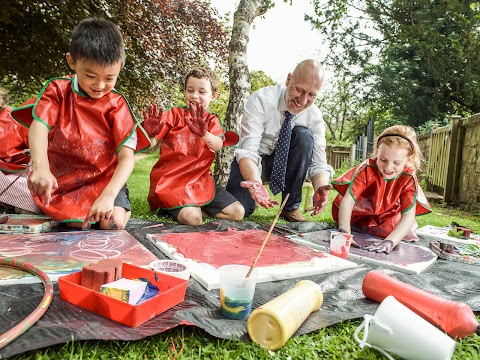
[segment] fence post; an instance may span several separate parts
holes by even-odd
[[[458,188],[458,181],[460,169],[461,161],[461,153],[460,151],[461,147],[460,126],[460,122],[461,116],[457,115],[452,115],[451,118],[450,140],[450,144],[448,156],[447,177],[443,195],[445,203],[449,204],[453,203],[456,197],[456,192]]]
[[[349,167],[352,168],[354,166],[356,157],[356,144],[351,144],[350,149]]]
[[[362,138],[363,143],[362,144],[362,161],[366,160],[367,156],[368,139],[366,135],[365,137]]]

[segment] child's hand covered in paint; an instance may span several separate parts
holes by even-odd
[[[332,185],[328,184],[327,185],[323,185],[318,187],[313,196],[313,206],[305,210],[305,212],[313,211],[312,212],[311,216],[317,215],[323,211],[328,202],[328,191],[332,189]]]
[[[257,181],[244,181],[240,182],[242,188],[247,188],[250,193],[252,197],[258,204],[267,209],[279,204],[278,201],[271,199],[264,185]]]
[[[43,202],[45,207],[47,207],[50,205],[52,193],[53,193],[58,189],[58,185],[57,181],[55,177],[48,168],[37,168],[34,165],[28,176],[27,184],[29,189],[36,195],[44,198]]]
[[[114,220],[113,213],[114,203],[115,197],[103,196],[101,195],[93,204],[89,212],[82,225],[82,230],[88,227],[90,222],[99,222],[104,220],[109,221]]]
[[[144,109],[143,114],[144,120],[142,125],[145,130],[150,138],[152,138],[159,134],[163,125],[161,118],[163,114],[163,109],[161,108],[158,109],[157,105],[149,105],[149,110],[148,117]]]
[[[207,133],[210,122],[209,118],[205,112],[203,105],[198,103],[190,103],[189,110],[190,116],[186,116],[185,120],[191,132],[196,135],[200,137],[204,137]]]
[[[380,242],[375,244],[364,247],[364,249],[370,251],[374,251],[378,253],[383,252],[387,254],[391,254],[390,253],[394,247],[393,241],[389,240],[384,240]]]

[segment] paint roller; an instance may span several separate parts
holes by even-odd
[[[448,300],[395,279],[377,270],[373,270],[368,272],[364,279],[362,286],[362,290],[364,294],[368,299],[381,303],[387,296],[392,295],[401,303],[426,320],[445,331],[451,336],[457,338],[463,338],[475,333],[480,334],[480,327],[472,310],[467,304],[459,302]]]

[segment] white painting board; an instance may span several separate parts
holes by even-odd
[[[425,226],[416,230],[417,235],[428,240],[436,242],[439,241],[451,243],[456,243],[454,242],[465,244],[475,244],[480,245],[480,234],[471,234],[469,239],[462,239],[454,237],[448,235],[450,228],[448,227],[438,227],[430,225]]]
[[[8,214],[8,219],[6,223],[0,224],[0,233],[11,234],[30,234],[46,232],[53,228],[56,224],[58,223],[47,216],[41,215],[13,214]]]
[[[351,247],[349,252],[348,259],[353,260],[358,260],[378,265],[395,270],[411,274],[418,274],[422,272],[434,263],[438,257],[434,252],[427,248],[408,243],[402,241],[394,248],[390,254],[371,252],[367,250]],[[329,251],[330,230],[324,230],[320,231],[288,236],[288,238],[296,243],[301,244],[324,251]],[[363,234],[352,232],[354,240],[363,247],[384,240],[367,234]]]
[[[208,290],[218,289],[220,285],[218,268],[223,265],[230,264],[241,264],[251,266],[267,232],[260,230],[231,230],[218,232],[213,231],[192,233],[174,233],[148,234],[147,238],[169,258],[184,263],[190,270],[192,277]],[[255,268],[258,272],[258,282],[266,282],[326,273],[357,267],[357,264],[305,246],[296,244],[283,237],[271,235],[264,248]],[[282,259],[271,256],[276,251],[285,255]],[[294,254],[286,262],[285,257],[289,254]]]

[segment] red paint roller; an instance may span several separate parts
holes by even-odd
[[[395,279],[377,270],[372,270],[367,273],[362,285],[362,290],[364,294],[368,299],[381,303],[387,296],[392,295],[401,303],[426,320],[445,331],[451,336],[457,338],[463,338],[475,333],[480,334],[480,327],[472,310],[467,304],[448,300]]]

